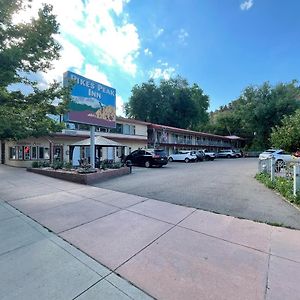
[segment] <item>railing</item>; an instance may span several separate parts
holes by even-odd
[[[230,143],[220,142],[208,141],[186,140],[178,138],[179,139],[177,139],[172,138],[167,141],[160,141],[168,144],[184,144],[188,145],[205,146],[209,146],[226,147],[230,147],[231,145]]]
[[[276,176],[277,177],[282,177],[293,180],[293,193],[295,197],[300,190],[300,161],[296,160],[287,162],[282,160],[277,160],[276,162],[274,157],[270,157],[272,158],[263,159],[259,159],[258,162],[258,172],[261,173],[266,173],[270,175],[272,181],[274,181]]]

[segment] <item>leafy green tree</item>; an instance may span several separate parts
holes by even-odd
[[[274,127],[271,134],[270,141],[272,145],[277,148],[281,148],[287,151],[294,152],[300,149],[300,108],[294,114],[289,116],[285,116],[281,124]]]
[[[256,87],[252,86],[247,87],[238,99],[231,102],[227,105],[212,113],[208,124],[205,129],[216,134],[236,135],[247,138],[249,148],[257,150],[261,150],[270,146],[269,139],[273,127],[279,124],[284,116],[293,114],[300,106],[300,88],[296,80],[286,84],[282,83],[272,87],[268,82]]]
[[[125,106],[125,112],[127,116],[146,121],[156,123],[183,128],[197,129],[202,124],[208,122],[208,115],[207,111],[209,104],[209,100],[208,96],[204,94],[203,90],[196,84],[190,86],[186,80],[178,76],[178,77],[167,80],[161,80],[158,86],[152,79],[147,82],[133,87],[131,96],[128,103]]]
[[[38,13],[38,17],[27,23],[14,24],[14,16],[22,10],[30,8],[30,0],[0,0],[0,121],[0,139],[15,139],[24,138],[30,136],[38,136],[61,129],[61,125],[59,125],[49,118],[48,114],[62,114],[67,106],[69,90],[61,88],[59,83],[54,82],[46,89],[40,89],[38,80],[32,79],[37,72],[50,70],[52,61],[59,58],[60,45],[54,40],[54,35],[58,34],[59,26],[54,15],[52,13],[52,6],[44,4]],[[65,98],[59,105],[54,105],[55,100]],[[29,92],[25,93],[21,91],[25,86]]]

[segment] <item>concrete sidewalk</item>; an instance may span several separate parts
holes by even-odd
[[[160,299],[299,299],[300,291],[300,231],[287,229],[221,215],[127,194],[88,186],[82,186],[28,173],[18,169],[10,169],[0,167],[0,198],[9,204],[1,204],[7,209],[9,205],[16,208],[51,230],[67,241],[153,297]],[[91,275],[77,279],[79,272],[67,273],[72,271],[58,263],[52,268],[59,270],[60,276],[80,282],[62,294],[59,287],[53,289],[58,299],[72,299],[79,289],[83,291],[105,276],[100,271],[97,278]],[[96,285],[83,294],[89,299],[109,299],[102,295],[103,290]],[[18,267],[26,258],[19,257],[19,262],[11,270],[10,281],[19,286]],[[131,294],[119,287],[125,293],[134,299],[148,296],[137,290],[139,295]],[[4,254],[0,258],[0,268],[6,264],[6,269],[10,264]],[[116,285],[107,276],[99,282]],[[41,279],[34,268],[32,281],[36,284],[36,278]],[[44,281],[44,288],[51,288],[51,281]],[[31,257],[40,257],[38,248]],[[54,243],[53,238],[62,241],[51,233],[52,237],[47,239]],[[112,273],[114,279],[121,279]],[[9,219],[25,218],[21,216]],[[56,257],[59,262],[60,253]],[[4,243],[9,245],[9,239]]]
[[[150,297],[85,254],[72,246],[27,217],[3,202],[0,202],[0,281],[0,299],[20,299],[24,300],[43,299],[144,299],[152,299]]]

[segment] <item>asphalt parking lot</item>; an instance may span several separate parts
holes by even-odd
[[[272,224],[278,224],[295,228],[300,229],[300,212],[289,204],[282,200],[280,196],[265,187],[254,179],[258,163],[256,158],[242,158],[240,159],[217,159],[213,161],[193,163],[172,162],[162,168],[151,168],[133,167],[132,175],[128,175],[94,185],[96,186],[116,191],[123,192],[177,204],[237,217],[264,222]]]

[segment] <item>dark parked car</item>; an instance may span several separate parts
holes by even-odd
[[[205,157],[205,155],[203,151],[202,151],[195,150],[191,152],[197,156],[197,161],[203,161]]]
[[[162,166],[167,164],[168,162],[168,158],[164,150],[158,149],[151,150],[149,149],[145,150],[141,149],[134,151],[125,158],[125,163],[135,165],[144,166],[147,168],[154,166],[162,167]]]

